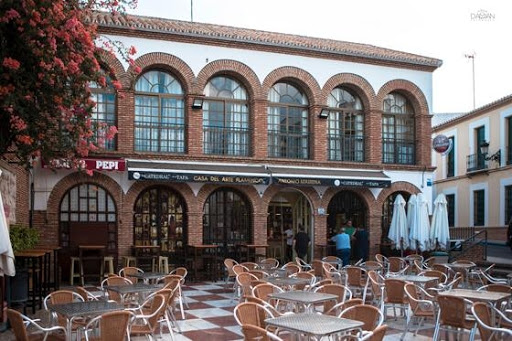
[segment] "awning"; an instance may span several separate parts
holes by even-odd
[[[281,185],[318,186],[330,186],[384,188],[391,186],[391,179],[379,170],[370,170],[300,167],[254,164],[232,164],[197,162],[185,162],[152,160],[127,160],[129,180],[141,180],[208,183],[267,185],[271,183]]]

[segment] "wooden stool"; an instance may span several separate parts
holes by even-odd
[[[131,267],[136,267],[137,265],[136,257],[132,256],[123,256],[123,267],[128,267],[133,266]]]
[[[168,274],[169,272],[169,268],[168,257],[163,256],[159,256],[158,263],[158,272],[160,272]]]
[[[114,274],[114,257],[110,256],[105,256],[104,258],[103,256],[103,261],[101,267],[101,273],[102,273],[104,278],[108,277],[110,274]],[[105,269],[108,269],[108,272],[105,272]],[[105,263],[108,266],[106,267],[105,268]]]
[[[80,258],[78,257],[70,257],[71,262],[70,273],[70,283],[73,287],[74,283],[74,278],[76,277],[80,278],[81,285],[84,286],[83,269],[82,263]],[[79,272],[75,272],[75,263],[77,263],[77,265],[76,270]]]

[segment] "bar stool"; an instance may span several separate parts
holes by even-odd
[[[158,272],[160,272],[168,274],[169,272],[169,268],[168,257],[163,256],[159,256],[158,261]]]
[[[83,269],[82,263],[80,258],[78,257],[70,257],[71,262],[70,273],[70,283],[73,287],[74,283],[74,278],[76,277],[80,278],[80,282],[82,286],[84,286]],[[75,263],[77,263],[76,269],[75,267]],[[75,272],[75,268],[77,272]]]
[[[136,267],[137,265],[136,257],[132,256],[123,256],[123,267]]]
[[[104,278],[106,278],[111,274],[115,274],[114,269],[114,257],[110,256],[105,256],[104,258],[103,256],[103,261],[101,267],[101,273],[102,273]],[[106,273],[105,269],[109,269],[108,270]]]

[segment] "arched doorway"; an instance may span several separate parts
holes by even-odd
[[[290,257],[286,252],[287,247],[285,230],[291,228],[294,237],[298,231],[299,224],[303,227],[305,231],[310,237],[312,244],[314,235],[311,209],[311,205],[306,197],[299,191],[292,189],[286,189],[276,194],[271,200],[268,208],[267,229],[267,233],[269,249],[267,251],[267,256],[277,258],[283,263],[293,260],[296,255],[293,249]],[[312,259],[312,248],[310,247],[308,254],[309,258]]]
[[[393,213],[393,208],[394,202],[399,193],[404,199],[407,203],[411,195],[410,193],[402,191],[397,191],[389,195],[384,201],[382,208],[382,222],[381,229],[382,227],[381,243],[386,244]],[[407,212],[407,204],[405,208]]]
[[[61,251],[60,264],[62,269],[69,269],[69,257],[74,256],[78,256],[78,245],[106,245],[106,255],[117,257],[117,209],[113,198],[106,189],[98,185],[91,183],[82,183],[68,190],[63,197],[60,204],[59,217],[59,244],[62,248]],[[69,271],[63,270],[62,275],[64,281],[69,279]],[[93,264],[94,269],[86,269],[88,273],[99,273],[99,267],[97,270]],[[85,263],[84,266],[92,266]]]
[[[187,244],[186,208],[183,198],[178,192],[166,187],[160,186],[149,188],[140,193],[135,203],[134,212],[134,246],[161,246],[161,253],[171,257],[172,261],[177,264],[184,264],[185,259],[185,248]]]
[[[239,191],[229,188],[221,188],[211,193],[205,203],[203,211],[203,244],[215,244],[221,247],[221,256],[232,258],[236,258],[236,246],[242,244],[250,244],[252,240],[252,207],[247,197]]]

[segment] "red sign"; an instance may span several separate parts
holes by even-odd
[[[81,159],[79,162],[79,167],[86,170],[93,170],[100,171],[105,170],[122,171],[126,171],[126,161],[122,159],[98,159],[88,158],[86,159]],[[52,159],[49,165],[42,160],[42,168],[66,169],[71,169],[73,168],[70,160],[66,159]]]
[[[433,140],[433,148],[435,151],[444,155],[448,154],[451,151],[452,147],[452,142],[449,138],[444,135],[437,135]]]

